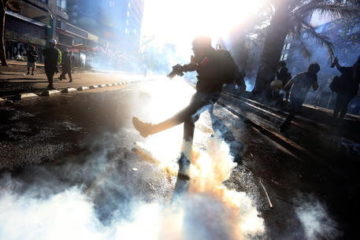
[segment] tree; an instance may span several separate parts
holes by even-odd
[[[19,7],[19,1],[17,0],[0,0],[0,59],[2,66],[7,66],[6,56],[5,45],[5,39],[4,41],[5,35],[5,11],[8,9],[10,9],[14,11],[18,11]]]
[[[273,80],[276,70],[276,66],[280,59],[285,40],[289,36],[299,39],[301,41],[300,35],[305,34],[316,39],[327,48],[331,58],[334,56],[332,43],[324,36],[318,33],[315,29],[309,22],[313,13],[318,12],[322,14],[329,14],[334,18],[352,16],[360,14],[359,8],[354,5],[359,0],[347,1],[344,3],[335,2],[330,0],[270,0],[269,4],[273,10],[270,23],[266,30],[266,35],[264,45],[261,56],[259,69],[257,74],[254,93],[263,93],[269,88],[269,83]],[[301,45],[305,48],[304,44]]]

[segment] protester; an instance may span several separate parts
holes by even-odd
[[[30,46],[26,53],[27,57],[27,75],[29,75],[30,74],[30,70],[31,68],[31,75],[34,75],[34,72],[36,68],[36,64],[37,58],[38,57],[36,51],[35,51],[33,46]]]
[[[291,78],[291,74],[289,72],[285,61],[280,61],[278,64],[278,70],[276,74],[278,81],[279,79],[282,83],[282,86],[286,86],[286,85]],[[290,89],[284,89],[285,93],[285,101],[289,101]]]
[[[68,74],[69,78],[69,82],[71,82],[73,81],[71,72],[72,68],[72,65],[71,56],[69,52],[70,51],[65,51],[65,53],[62,59],[62,72],[60,76],[59,80],[66,79],[66,74]]]
[[[223,84],[237,82],[236,76],[241,76],[233,59],[228,51],[221,49],[216,50],[211,45],[211,39],[207,37],[198,37],[192,42],[194,55],[191,58],[191,63],[184,65],[177,65],[173,67],[174,71],[170,76],[177,74],[181,74],[184,72],[197,71],[198,75],[198,81],[196,85],[196,92],[192,98],[190,105],[169,119],[158,124],[144,123],[134,116],[133,123],[135,127],[144,138],[148,136],[167,129],[179,124],[184,123],[184,140],[187,141],[192,142],[194,131],[194,123],[197,119],[193,116],[203,107],[208,104],[212,105],[217,101],[223,88]]]
[[[333,116],[335,118],[343,119],[347,112],[350,101],[355,97],[357,93],[359,88],[360,78],[360,56],[352,67],[342,67],[339,63],[337,57],[333,64],[341,73],[341,77],[335,77],[333,81],[330,85],[330,88],[337,94],[336,98],[334,111]]]
[[[312,63],[308,68],[307,72],[300,73],[293,78],[286,84],[285,88],[291,88],[290,93],[290,107],[289,114],[283,123],[281,124],[280,129],[281,132],[286,130],[289,126],[292,120],[301,108],[305,100],[307,94],[311,86],[315,90],[319,88],[317,81],[317,74],[320,70],[320,67],[318,63]]]
[[[44,58],[45,72],[49,83],[48,88],[50,89],[54,89],[53,82],[53,78],[55,73],[58,72],[57,66],[59,61],[61,57],[60,51],[56,48],[56,44],[57,44],[56,40],[50,40],[47,46],[44,50],[43,52]]]

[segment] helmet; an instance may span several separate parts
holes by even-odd
[[[58,44],[57,43],[56,39],[52,39],[48,41],[50,42],[49,43],[54,45]]]
[[[195,48],[204,48],[211,47],[211,38],[207,36],[199,36],[194,39],[192,43],[194,49]]]

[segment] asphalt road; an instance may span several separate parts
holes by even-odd
[[[122,88],[102,89],[79,93],[1,104],[0,109],[0,167],[1,171],[0,184],[0,191],[16,193],[18,197],[31,195],[37,199],[48,198],[73,188],[78,188],[90,198],[95,210],[97,219],[104,225],[111,224],[114,218],[129,219],[136,203],[157,201],[164,204],[170,201],[175,179],[166,175],[158,166],[145,161],[132,151],[135,142],[144,140],[134,130],[131,124],[131,116],[145,116],[149,113],[150,103],[154,89],[147,83]],[[340,239],[342,235],[342,227],[327,206],[326,198],[317,193],[317,186],[313,187],[313,183],[324,176],[316,176],[280,146],[263,136],[245,122],[216,104],[212,113],[203,113],[195,135],[204,137],[197,139],[199,145],[212,135],[215,129],[219,131],[224,140],[228,143],[239,164],[232,173],[231,178],[225,183],[228,188],[246,192],[252,199],[265,223],[266,236],[257,239]],[[172,111],[166,111],[168,106],[163,104],[174,95],[174,89],[169,90],[164,98],[151,102],[160,106],[152,108],[159,112],[152,120],[157,120],[174,112],[187,102],[180,99],[181,104],[173,103]],[[169,134],[181,137],[181,127]],[[171,149],[165,141],[159,149]],[[176,161],[177,152],[173,151],[171,157]],[[189,95],[191,91],[183,95],[185,100]],[[319,226],[313,226],[315,221]]]

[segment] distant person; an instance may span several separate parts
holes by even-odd
[[[29,75],[31,69],[31,75],[34,75],[34,72],[36,68],[36,63],[38,55],[37,55],[36,51],[35,51],[33,46],[30,46],[26,53],[27,57],[27,75]]]
[[[58,72],[57,66],[59,61],[61,58],[60,50],[57,49],[56,46],[57,43],[56,40],[50,40],[47,46],[43,51],[44,58],[45,72],[49,83],[48,88],[50,89],[54,89],[53,82],[53,78],[55,73]]]
[[[212,47],[210,37],[198,37],[192,42],[194,55],[191,58],[191,63],[184,65],[177,65],[173,67],[173,72],[169,76],[181,75],[185,72],[196,71],[198,74],[197,78],[196,91],[189,105],[174,116],[162,122],[155,124],[145,123],[135,117],[133,119],[133,123],[135,127],[144,138],[151,135],[175,126],[184,122],[184,140],[187,141],[192,142],[194,133],[194,123],[197,119],[197,112],[203,107],[207,105],[213,105],[218,99],[225,83],[232,83],[236,81],[236,77],[241,75],[238,70],[236,64],[228,51],[221,49],[217,50]]]
[[[282,86],[287,86],[286,85],[291,78],[291,74],[289,72],[285,61],[280,61],[278,64],[278,69],[276,74],[278,81],[279,79],[282,83]],[[284,87],[285,95],[285,101],[289,101],[290,89],[285,89],[285,87]]]
[[[307,94],[311,86],[315,90],[319,88],[317,81],[317,74],[320,70],[320,67],[318,63],[312,63],[308,68],[307,72],[300,73],[290,80],[284,88],[291,87],[290,92],[290,107],[289,114],[283,123],[281,124],[280,129],[281,132],[285,131],[289,126],[292,120],[295,116],[300,110],[305,100]]]
[[[71,56],[69,51],[65,51],[65,53],[62,59],[62,72],[60,76],[59,80],[66,79],[66,74],[68,74],[69,78],[69,82],[71,82],[73,81],[71,72],[72,68],[72,61]]]
[[[335,77],[333,81],[330,85],[330,88],[337,94],[336,98],[334,111],[333,116],[335,118],[343,119],[347,112],[349,103],[356,95],[359,89],[360,75],[360,56],[352,67],[342,67],[339,63],[337,57],[333,64],[341,73],[341,77]]]

